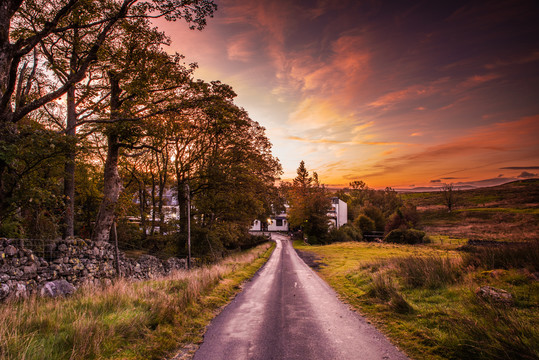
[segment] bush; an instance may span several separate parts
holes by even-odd
[[[410,229],[414,228],[418,225],[419,221],[419,215],[417,211],[415,206],[411,204],[407,204],[399,208],[390,216],[385,226],[385,232],[388,233],[393,230],[398,229]]]
[[[337,242],[341,242],[362,241],[362,235],[360,231],[355,227],[347,224],[342,226],[338,229],[331,229],[328,235],[328,240],[330,243]]]
[[[361,209],[362,214],[366,216],[374,222],[374,228],[371,230],[364,230],[367,231],[384,231],[386,221],[383,213],[381,209],[377,207],[370,205],[372,206],[366,206]]]
[[[389,232],[384,239],[384,242],[402,244],[418,244],[423,242],[425,236],[425,232],[413,229],[396,229]]]
[[[356,219],[355,224],[361,231],[362,233],[371,232],[375,230],[375,222],[370,218],[366,215],[362,214]]]

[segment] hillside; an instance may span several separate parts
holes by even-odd
[[[456,206],[450,214],[444,204],[442,192],[406,193],[401,195],[403,199],[412,203],[418,208],[422,218],[421,228],[430,234],[447,236],[451,238],[458,238],[478,240],[496,240],[517,241],[537,239],[539,232],[539,179],[529,179],[505,184],[493,187],[456,191]]]

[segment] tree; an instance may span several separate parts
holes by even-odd
[[[329,218],[328,213],[331,208],[331,203],[328,192],[319,182],[317,173],[313,173],[311,178],[303,160],[297,170],[297,176],[293,180],[292,184],[287,186],[287,198],[289,205],[289,220],[290,226],[301,228],[307,236],[310,242],[315,243],[323,243],[327,237],[329,226]]]
[[[455,189],[453,184],[451,183],[449,184],[443,184],[441,188],[440,189],[444,203],[447,207],[449,212],[450,214],[455,206],[457,198],[456,193],[456,189]]]
[[[107,153],[104,170],[104,194],[92,236],[95,241],[108,241],[110,228],[113,222],[115,207],[122,189],[122,182],[118,170],[118,166],[121,150],[137,150],[148,146],[141,142],[151,127],[153,121],[158,121],[160,114],[177,111],[184,106],[186,89],[190,88],[192,68],[186,68],[180,64],[182,57],[178,55],[170,56],[160,47],[166,40],[164,34],[150,27],[149,22],[143,18],[132,21],[124,21],[115,38],[106,47],[106,61],[102,67],[108,87],[109,98],[107,118],[92,121],[107,139]]]
[[[212,16],[217,6],[210,0],[57,0],[50,1],[34,0],[4,0],[0,6],[0,147],[9,147],[18,142],[18,123],[30,114],[68,93],[68,102],[69,122],[74,122],[73,87],[87,76],[89,68],[98,60],[98,56],[104,45],[114,31],[121,19],[130,18],[147,18],[164,17],[168,20],[185,19],[194,28],[202,29],[205,25],[207,16]],[[47,53],[45,44],[59,44],[70,38],[73,45],[64,49],[68,50],[69,65],[65,67],[62,81],[55,83],[50,81],[45,88],[40,84],[38,75],[43,58],[50,60],[58,57],[55,49],[55,53]],[[4,183],[5,177],[12,166],[8,158],[0,157],[0,212],[9,204],[9,184]],[[73,193],[73,155],[66,163],[66,194],[70,197]],[[83,35],[77,36],[80,31],[87,35],[85,51],[77,51],[75,44]],[[74,126],[70,125],[65,128],[70,131],[69,136],[73,136]],[[72,199],[70,199],[67,213],[72,213]],[[66,227],[72,230],[72,222]],[[56,69],[56,61],[52,69]]]

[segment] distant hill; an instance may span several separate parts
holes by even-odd
[[[469,189],[458,189],[458,205],[462,207],[485,206],[506,206],[514,208],[520,208],[539,207],[539,179],[526,179],[506,183],[501,185]],[[424,191],[403,192],[401,196],[405,199],[413,203],[417,206],[425,206],[442,204],[440,190],[438,189],[432,189]]]

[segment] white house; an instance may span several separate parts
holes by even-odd
[[[332,210],[328,214],[330,221],[334,227],[339,228],[343,225],[347,223],[348,220],[347,215],[347,203],[343,201],[336,197],[331,197],[332,206]]]
[[[273,215],[264,221],[259,220],[255,220],[249,231],[289,231],[289,225],[287,217],[288,204],[285,204],[286,211],[277,215]],[[330,222],[332,226],[338,228],[347,223],[347,203],[334,196],[331,200],[332,209],[327,213],[330,218]]]

